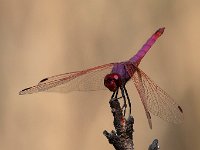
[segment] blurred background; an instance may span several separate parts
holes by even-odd
[[[115,1],[111,0],[87,0],[83,1],[69,0],[0,0],[0,62],[1,72],[0,87],[1,91],[0,98],[0,150],[64,150],[68,149],[75,150],[88,150],[92,149],[101,150],[114,150],[102,133],[105,129],[109,131],[115,128],[112,124],[113,120],[108,101],[111,95],[110,91],[82,92],[74,92],[66,94],[56,93],[40,93],[29,95],[19,96],[18,92],[22,89],[31,86],[46,77],[62,73],[80,70],[107,63],[123,61],[133,56],[146,40],[160,27],[166,27],[165,33],[156,43],[142,61],[140,68],[159,85],[169,93],[183,109],[185,119],[183,124],[177,125],[167,123],[159,118],[153,116],[153,130],[149,129],[144,110],[133,83],[127,86],[132,101],[133,113],[135,120],[134,131],[134,139],[135,149],[146,149],[155,137],[159,139],[161,149],[181,150],[192,149],[200,149],[199,137],[200,131],[200,104],[199,100],[200,54],[200,28],[199,8],[200,2],[196,0],[186,1],[170,0],[166,1],[128,0]]]

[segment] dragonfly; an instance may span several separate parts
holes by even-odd
[[[176,103],[172,97],[171,97],[162,89],[151,79],[138,67],[141,61],[146,54],[157,40],[164,32],[165,28],[159,28],[145,43],[137,53],[127,61],[118,62],[105,64],[84,70],[67,73],[53,76],[42,79],[37,85],[30,87],[24,89],[19,92],[19,95],[29,94],[46,91],[49,92],[57,92],[66,93],[74,91],[92,91],[108,89],[113,93],[110,99],[117,98],[119,89],[120,90],[124,101],[123,107],[126,107],[126,99],[128,102],[131,114],[131,104],[126,85],[128,81],[133,81],[139,95],[142,103],[144,107],[145,113],[148,120],[149,126],[152,130],[151,114],[155,115],[168,122],[177,124],[183,122],[183,111],[181,107]]]

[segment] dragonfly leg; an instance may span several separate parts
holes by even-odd
[[[114,91],[111,97],[111,99],[115,98],[113,99],[119,99],[117,98],[118,94],[118,90],[120,90],[118,89],[115,91]]]
[[[116,91],[114,91],[111,97],[112,100],[115,96]]]
[[[117,99],[118,93],[119,88],[118,90],[117,88],[115,95],[116,100]]]
[[[126,113],[127,104],[126,103],[126,97],[124,91],[124,87],[120,87],[122,96],[124,101],[124,103],[122,107],[123,110],[124,108],[124,117]]]
[[[124,90],[127,98],[128,100],[129,110],[130,108],[129,112],[131,115],[131,103],[127,90],[125,86],[124,85]]]

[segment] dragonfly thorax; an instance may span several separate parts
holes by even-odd
[[[122,85],[122,80],[120,75],[116,73],[110,73],[112,74],[107,74],[104,79],[104,84],[109,90],[114,92],[115,91]]]

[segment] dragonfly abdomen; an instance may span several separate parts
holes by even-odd
[[[165,28],[161,28],[157,30],[146,42],[142,47],[130,60],[132,63],[136,63],[138,66],[139,64],[142,59],[146,54],[152,46],[156,41],[163,33]]]

